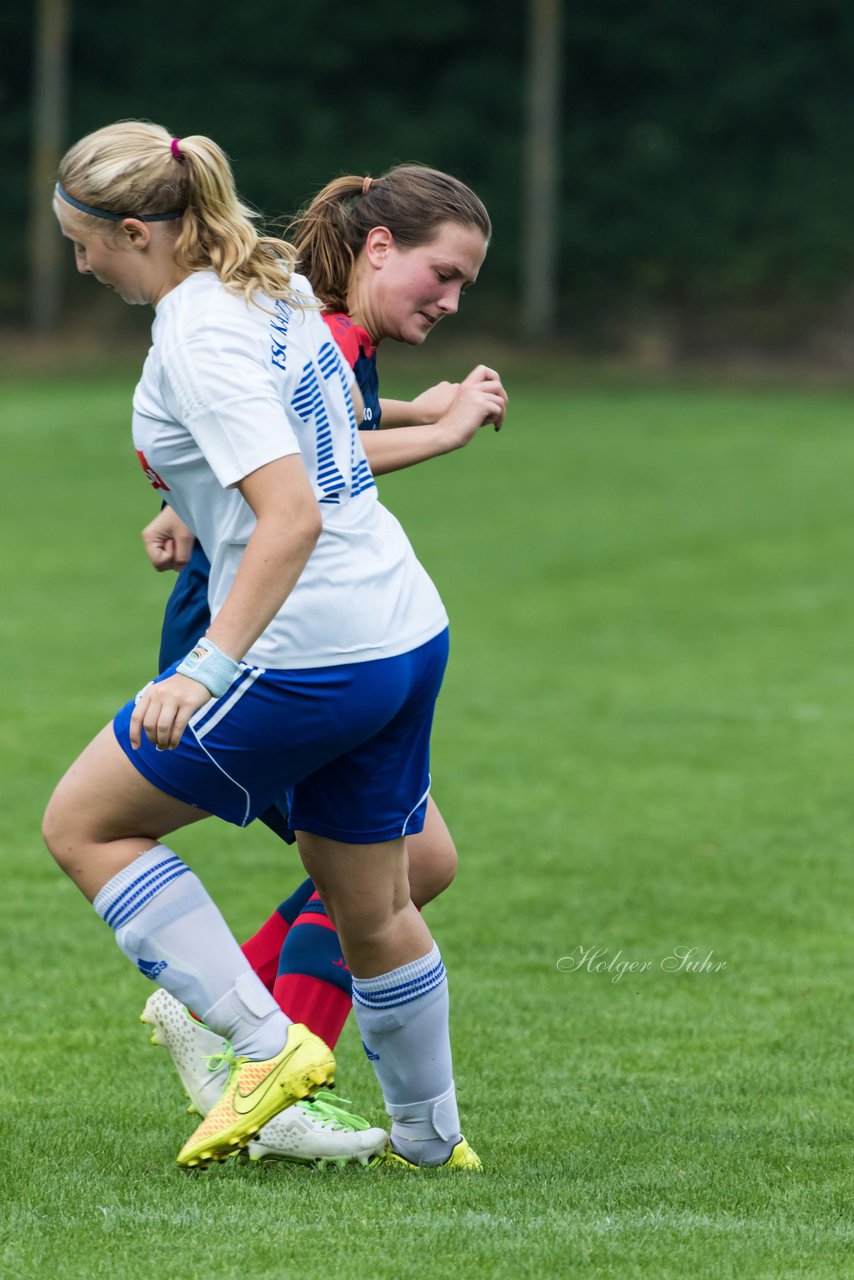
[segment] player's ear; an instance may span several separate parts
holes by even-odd
[[[367,235],[364,248],[365,254],[372,266],[379,267],[385,262],[394,243],[393,235],[387,227],[379,226],[371,229]]]
[[[151,227],[146,223],[134,218],[127,218],[122,220],[119,228],[120,238],[126,248],[143,249],[147,247],[151,239]]]

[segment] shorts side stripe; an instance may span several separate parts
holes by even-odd
[[[401,836],[407,835],[407,826],[414,813],[416,812],[429,796],[431,788],[431,784],[432,780],[430,775],[428,775],[428,783],[425,791],[414,806],[407,815],[401,831]]]
[[[190,719],[190,724],[198,741],[219,724],[224,717],[252,686],[265,669],[252,667],[246,670],[236,685],[233,685],[226,695],[216,700],[214,707],[205,706]]]

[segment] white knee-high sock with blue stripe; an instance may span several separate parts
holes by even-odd
[[[436,944],[426,956],[378,977],[364,980],[353,976],[353,1005],[363,1044],[375,1070],[392,1120],[391,1143],[396,1151],[414,1164],[442,1164],[461,1137],[454,1085],[448,1019],[448,990],[446,973]]]
[[[104,885],[93,902],[95,909],[113,929],[120,948],[145,976],[157,982],[233,1044],[235,1052],[260,1061],[278,1054],[286,1039],[289,1021],[252,970],[220,912],[195,874],[167,847],[160,845],[146,851]]]

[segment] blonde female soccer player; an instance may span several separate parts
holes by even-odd
[[[380,399],[376,349],[385,338],[420,345],[439,321],[457,314],[463,292],[478,278],[492,230],[487,210],[473,191],[453,176],[422,165],[397,165],[378,178],[353,175],[332,180],[307,206],[292,227],[299,263],[324,307],[323,316],[352,370],[361,399],[362,442],[374,474],[383,474],[465,446],[477,428],[457,411],[459,387],[446,381],[408,402]],[[310,880],[278,907],[242,950],[285,1012],[310,1028],[334,1048],[352,1004],[352,985],[335,929]],[[168,507],[143,532],[150,557],[158,569],[183,567],[168,603],[162,638],[161,667],[182,654],[209,621],[207,594],[209,562],[193,536]],[[251,1157],[303,1160],[370,1157],[380,1133],[346,1111],[303,1102],[280,1114],[249,1147]],[[161,989],[148,1000],[142,1019],[154,1026],[154,1042],[168,1047],[182,1082],[196,1107],[204,1112],[221,1091],[226,1069],[210,1070],[224,1046]],[[420,907],[447,886],[456,870],[457,854],[449,831],[431,795],[422,832],[407,837],[411,895]],[[286,839],[282,815],[276,809],[261,818]]]
[[[447,620],[440,598],[392,516],[380,505],[360,441],[349,391],[350,374],[284,244],[259,235],[236,195],[228,162],[216,144],[199,135],[178,140],[156,125],[125,121],[90,134],[65,154],[54,201],[62,232],[73,242],[78,266],[131,302],[155,307],[152,347],[134,397],[133,441],[147,476],[210,553],[212,624],[182,661],[144,688],[87,747],[57,786],[44,818],[44,837],[55,859],[96,907],[130,960],[231,1042],[236,1060],[225,1093],[178,1155],[184,1167],[221,1159],[249,1140],[280,1110],[334,1079],[334,1058],[324,1042],[286,1016],[251,969],[201,882],[162,839],[211,813],[244,826],[288,788],[301,857],[334,916],[352,978],[359,1023],[392,1119],[390,1159],[401,1164],[477,1168],[480,1163],[460,1134],[452,1074],[444,965],[426,925],[409,898],[404,835],[420,828],[426,803],[430,723],[447,656]],[[478,424],[504,413],[498,377],[485,370],[465,381],[466,405]]]

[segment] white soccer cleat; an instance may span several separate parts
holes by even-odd
[[[364,1119],[351,1113],[347,1101],[325,1093],[314,1100],[303,1100],[282,1111],[266,1124],[248,1148],[249,1160],[278,1160],[300,1163],[369,1164],[386,1150],[389,1135],[383,1129],[370,1127]],[[150,1043],[167,1048],[191,1104],[189,1110],[206,1117],[219,1100],[228,1080],[233,1054],[228,1041],[191,1016],[186,1007],[161,987],[149,997],[140,1020],[154,1028]]]
[[[192,1017],[184,1005],[162,987],[150,996],[140,1017],[141,1021],[155,1027],[150,1042],[168,1049],[179,1077],[191,1103],[189,1109],[205,1117],[219,1100],[228,1079],[232,1056],[228,1041]]]
[[[300,1163],[342,1165],[348,1163],[371,1164],[386,1150],[389,1136],[383,1129],[372,1127],[362,1118],[351,1113],[348,1101],[330,1095],[324,1091],[313,1100],[300,1101],[278,1114],[262,1128],[257,1138],[248,1145],[247,1154],[251,1161],[276,1160]]]

